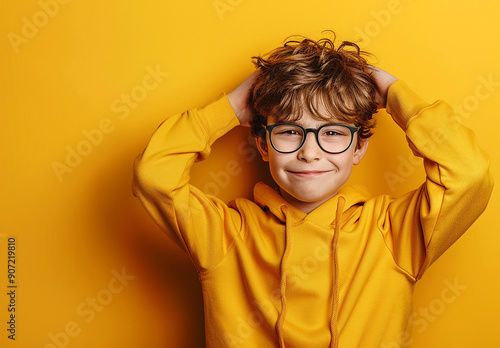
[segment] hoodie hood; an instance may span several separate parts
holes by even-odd
[[[288,206],[287,210],[293,220],[300,221],[304,219],[308,219],[322,226],[326,227],[332,225],[336,218],[336,212],[339,198],[343,197],[345,200],[343,211],[342,221],[348,218],[352,214],[348,214],[353,208],[362,204],[371,197],[366,189],[361,186],[352,186],[342,187],[337,194],[312,211],[308,214],[295,207],[283,198],[280,194],[263,182],[258,182],[254,188],[254,201],[263,209],[269,209],[271,213],[277,217],[281,222],[286,223],[286,217],[282,210],[282,206]]]

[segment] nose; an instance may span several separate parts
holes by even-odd
[[[303,161],[310,162],[317,160],[321,158],[323,152],[316,140],[314,133],[310,132],[306,136],[304,143],[297,153],[298,159]]]

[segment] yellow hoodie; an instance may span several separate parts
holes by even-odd
[[[426,269],[453,243],[463,234],[486,207],[493,185],[487,157],[478,146],[473,132],[456,121],[451,109],[446,103],[439,101],[430,105],[424,102],[400,80],[389,88],[387,111],[404,131],[414,153],[423,157],[427,178],[420,188],[398,198],[387,196],[370,197],[362,192],[348,187],[308,214],[292,206],[266,184],[258,183],[254,189],[254,202],[240,198],[228,204],[190,185],[190,169],[194,162],[203,160],[208,156],[213,142],[240,123],[224,94],[204,108],[192,110],[167,118],[155,132],[143,154],[136,160],[133,189],[151,216],[190,256],[198,272],[204,295],[207,347],[339,347],[343,348],[398,347],[408,345],[411,328],[412,296],[415,283]]]

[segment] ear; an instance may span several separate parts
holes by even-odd
[[[262,158],[265,162],[269,162],[269,157],[268,148],[266,140],[259,136],[257,137],[255,137],[256,144],[259,151],[262,157]]]
[[[355,150],[353,158],[353,164],[355,165],[359,164],[361,160],[364,156],[366,152],[368,147],[369,141],[368,139],[363,139],[360,146]]]

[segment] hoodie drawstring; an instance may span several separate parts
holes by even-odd
[[[286,215],[287,209],[285,205],[280,208],[285,216],[285,249],[281,259],[280,280],[280,290],[281,308],[276,325],[276,330],[279,342],[281,348],[285,348],[283,334],[283,324],[285,319],[286,313],[286,265],[290,251],[291,247],[291,239],[290,234],[288,230],[290,222],[287,213]]]
[[[346,201],[344,197],[338,197],[334,232],[332,249],[333,257],[333,268],[334,274],[333,278],[332,301],[332,305],[330,318],[330,329],[331,335],[330,348],[338,348],[338,330],[337,326],[339,295],[339,279],[338,244],[340,229],[340,221]],[[285,348],[283,333],[283,326],[287,310],[286,303],[286,267],[291,247],[291,236],[289,231],[290,219],[287,213],[287,206],[282,206],[281,210],[285,217],[285,249],[281,259],[280,272],[280,288],[281,310],[278,315],[278,319],[275,327],[279,342],[279,348]]]
[[[334,232],[332,249],[333,255],[334,282],[332,292],[332,304],[330,325],[331,337],[330,348],[338,348],[338,343],[339,337],[337,325],[338,317],[339,291],[339,273],[338,250],[338,243],[340,231],[340,221],[346,201],[344,197],[340,196],[338,199],[337,206]]]

